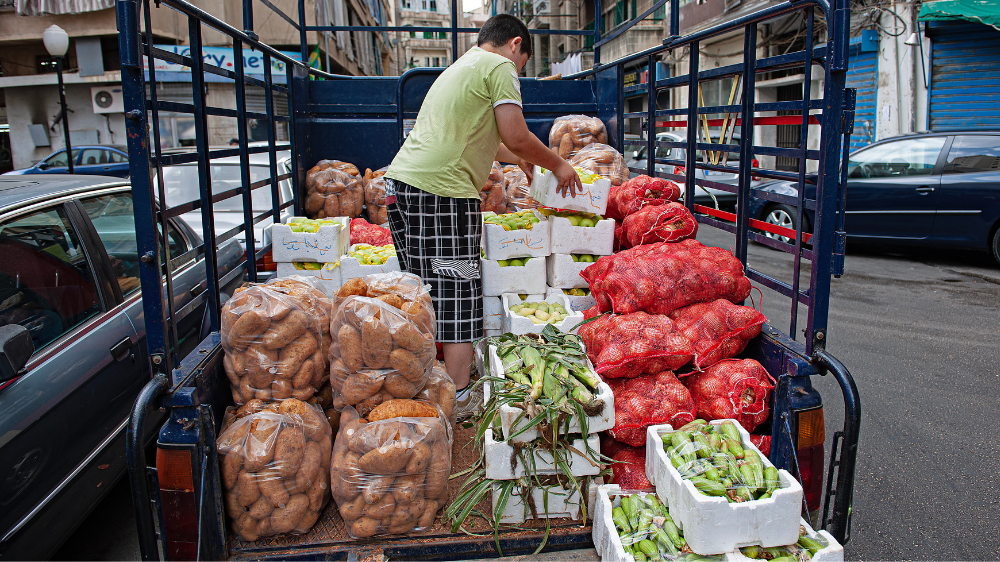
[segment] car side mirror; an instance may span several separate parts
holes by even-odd
[[[10,324],[0,327],[0,382],[7,381],[18,377],[34,351],[32,339],[29,331],[21,325],[15,324]]]
[[[36,167],[42,170],[46,170],[49,166],[49,164],[45,162],[39,162]]]

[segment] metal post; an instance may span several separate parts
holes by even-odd
[[[655,75],[655,71],[650,71],[647,81],[647,96],[648,100],[647,117],[647,147],[646,151],[647,159],[647,169],[646,174],[652,177],[657,177],[655,170],[655,156],[657,151],[656,138],[656,99],[657,95]],[[650,69],[655,65],[655,55],[650,55],[647,60],[647,64]]]
[[[61,112],[61,116],[67,159],[68,174],[74,174],[74,165],[70,137],[70,133],[68,127],[67,106],[65,96],[65,91],[63,78],[62,61],[62,57],[56,57]]]
[[[452,0],[451,5],[451,10],[452,12],[451,17],[452,29],[451,33],[452,53],[452,62],[456,61],[459,57],[458,50],[458,34],[457,30],[458,26],[458,0]]]
[[[696,41],[690,44],[688,78],[687,146],[685,157],[685,194],[684,203],[689,210],[693,210],[696,181],[698,104],[700,43]]]
[[[749,240],[749,204],[751,193],[752,167],[754,139],[755,93],[757,35],[758,31],[757,23],[745,26],[744,45],[744,59],[741,119],[741,129],[738,192],[738,209],[735,256],[746,266]]]

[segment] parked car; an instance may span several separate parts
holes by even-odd
[[[139,267],[132,194],[128,181],[83,175],[37,175],[30,178],[0,176],[0,352],[0,431],[0,559],[48,559],[125,473],[125,433],[132,404],[150,376],[138,272]],[[177,325],[178,357],[185,357],[207,333],[206,271],[202,254],[190,251],[202,244],[200,237],[181,220],[170,219],[165,238],[174,266],[173,299],[175,312],[184,319]],[[243,254],[235,240],[218,247],[218,261],[227,272],[236,271]],[[231,294],[243,276],[235,275],[223,292]]]
[[[734,206],[737,200],[737,195],[723,190],[700,185],[696,187],[695,202],[702,205],[714,207],[713,195],[720,208],[728,208]],[[631,176],[643,173],[647,166],[647,148],[644,140],[626,138],[626,165],[633,169]],[[697,168],[695,178],[734,186],[738,184],[739,174]],[[686,152],[684,148],[670,148],[657,146],[656,158],[684,161]],[[657,133],[657,141],[686,142],[686,138],[679,133],[669,132]],[[666,164],[656,163],[655,171],[683,175],[685,167]],[[740,154],[736,152],[729,152],[726,167],[735,167],[739,165]],[[751,177],[751,187],[755,187],[763,183],[758,177]],[[699,151],[695,159],[699,164],[703,163],[704,151]],[[739,144],[739,137],[735,136],[730,144]],[[759,166],[755,159],[752,165]]]
[[[846,191],[845,229],[848,237],[855,240],[882,240],[921,245],[989,250],[1000,263],[1000,131],[964,131],[958,132],[913,134],[887,139],[855,151],[849,158]],[[752,216],[773,224],[795,228],[797,214],[792,206],[754,198],[749,209]],[[798,197],[798,188],[795,182],[780,181],[764,184],[757,189]],[[810,231],[814,220],[814,210],[806,208],[803,230]],[[805,199],[815,199],[815,186],[806,186]]]
[[[86,145],[72,147],[71,156],[73,160],[75,174],[109,176],[125,178],[129,177],[129,168],[127,147],[119,145]],[[29,168],[9,172],[3,175],[46,174],[68,174],[68,166],[65,149],[60,149]]]

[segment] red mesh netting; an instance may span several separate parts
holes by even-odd
[[[771,441],[771,435],[762,435],[750,434],[750,442],[757,447],[761,451],[764,456],[769,456]]]
[[[645,207],[625,217],[623,224],[624,233],[628,240],[630,246],[635,246],[660,242],[678,242],[693,237],[697,234],[698,226],[697,221],[691,212],[681,204],[675,203],[667,203],[663,205]]]
[[[749,341],[760,333],[762,325],[767,319],[764,315],[753,308],[734,304],[724,299],[719,299],[712,302],[694,304],[674,311],[668,316],[674,321],[679,332],[692,342],[694,349],[694,364],[696,369],[702,370],[724,359],[734,357],[743,351]]]
[[[720,362],[703,371],[693,373],[684,379],[684,383],[690,391],[698,410],[700,417],[706,420],[725,419],[736,419],[749,433],[768,418],[770,411],[770,395],[774,385],[773,380],[761,364],[752,359],[734,359]]]
[[[661,178],[655,178],[645,175],[640,175],[630,179],[621,185],[612,187],[610,192],[606,215],[611,218],[620,221],[643,207],[661,205],[678,200],[681,194],[681,188],[677,183]]]
[[[607,455],[615,462],[611,464],[613,476],[610,483],[617,484],[624,490],[645,490],[655,488],[648,478],[645,469],[645,446],[635,447],[623,445],[613,454]]]
[[[369,244],[375,246],[382,246],[394,243],[389,230],[380,226],[374,225],[363,219],[359,218],[351,219],[350,228],[350,241],[351,245],[358,244]]]
[[[616,221],[616,225],[614,233],[614,246],[613,248],[615,253],[628,249],[632,247],[627,238],[622,222]]]
[[[673,322],[666,315],[653,315],[641,312],[624,315],[608,315],[587,323],[578,329],[578,334],[584,343],[588,354],[598,373],[607,378],[631,378],[646,373],[674,370],[690,361],[694,352],[690,341],[679,334]]]
[[[724,249],[707,247],[695,240],[690,239],[675,243],[646,244],[608,256],[604,256],[580,273],[588,282],[600,310],[625,314],[640,311],[657,314],[667,314],[687,305],[724,298],[733,302],[741,302],[750,296],[751,284],[744,274],[741,262]]]
[[[675,427],[680,427],[695,419],[697,412],[692,395],[676,377],[673,372],[665,371],[655,374],[645,375],[630,379],[606,381],[614,392],[616,422],[614,427],[607,431],[614,439],[633,446],[641,446],[645,444],[646,428],[652,425],[669,424]]]

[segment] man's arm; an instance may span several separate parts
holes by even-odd
[[[528,128],[523,116],[521,107],[512,103],[505,103],[494,108],[495,117],[502,141],[501,149],[497,152],[497,158],[520,163],[521,159],[553,171],[559,180],[559,188],[562,193],[575,197],[576,192],[582,190],[582,184],[576,172],[569,163],[542,143]],[[518,159],[501,158],[504,150],[510,152],[510,156],[514,156]]]

